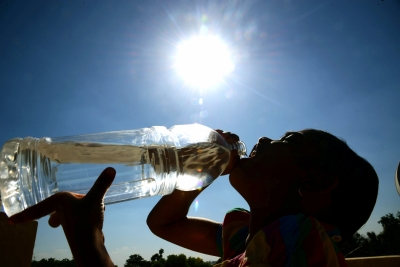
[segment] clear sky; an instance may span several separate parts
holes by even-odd
[[[372,163],[380,178],[380,189],[376,207],[368,223],[360,232],[381,231],[377,221],[386,213],[395,213],[400,210],[400,198],[395,190],[394,173],[400,158],[400,2],[395,0],[343,1],[141,1],[0,1],[0,120],[3,124],[0,133],[0,143],[14,137],[53,137],[118,130],[135,129],[157,125],[169,126],[198,122],[213,128],[219,128],[237,133],[250,149],[260,136],[278,138],[286,131],[307,128],[323,129],[345,139],[356,152]],[[162,247],[166,255],[182,253],[211,261],[217,258],[192,252],[170,244],[152,235],[145,223],[147,215],[160,197],[154,197],[107,206],[104,228],[107,248],[116,264],[122,266],[130,254],[140,254],[147,260]],[[216,84],[201,87],[187,83],[174,68],[179,45],[198,35],[205,36],[216,36],[226,44],[226,49],[230,51],[234,69]],[[206,217],[221,222],[226,210],[248,206],[230,186],[227,177],[220,177],[197,199],[198,207],[193,206],[189,215]],[[72,258],[61,229],[52,229],[47,224],[47,217],[40,221],[34,253],[36,258]]]

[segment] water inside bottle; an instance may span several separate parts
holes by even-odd
[[[59,191],[69,191],[86,194],[103,169],[110,166],[116,169],[117,175],[105,198],[105,203],[112,203],[159,194],[162,187],[169,183],[174,183],[167,185],[173,189],[165,190],[163,194],[171,193],[174,188],[187,191],[197,189],[209,184],[223,172],[229,162],[229,149],[214,143],[200,143],[177,149],[171,146],[153,146],[141,147],[129,145],[119,145],[96,143],[56,142],[52,143],[40,138],[35,152],[32,146],[21,140],[17,154],[15,150],[9,155],[3,155],[0,172],[6,188],[16,191],[29,191],[28,194],[19,194],[19,200],[16,194],[6,195],[3,200],[5,207],[14,205],[16,201],[23,202],[24,209]],[[32,200],[23,196],[33,194]],[[7,165],[7,170],[2,167]]]
[[[123,183],[124,191],[133,191],[135,187],[146,184],[152,192],[156,192],[156,185],[150,186],[149,184],[155,183],[157,179],[162,173],[175,175],[178,179],[178,189],[189,191],[200,188],[218,177],[226,167],[229,161],[229,149],[216,144],[204,143],[195,144],[179,149],[168,146],[148,146],[147,148],[127,145],[110,145],[91,143],[60,143],[40,146],[39,151],[44,156],[43,165],[51,165],[49,172],[53,175],[49,181],[58,187],[52,190],[71,191],[77,190],[72,186],[75,179],[81,184],[83,176],[90,180],[97,178],[99,169],[97,164],[104,165],[100,168],[112,165],[117,169],[117,178],[113,187]],[[80,164],[79,168],[69,163],[76,163]],[[140,184],[133,183],[140,180]],[[57,182],[54,178],[57,173]]]

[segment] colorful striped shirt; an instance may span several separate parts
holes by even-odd
[[[344,258],[337,245],[341,239],[339,230],[335,226],[320,222],[316,219],[302,214],[284,216],[260,230],[245,247],[246,239],[249,233],[249,225],[250,213],[244,209],[236,208],[227,213],[218,233],[217,240],[218,249],[221,255],[223,262],[213,267],[271,267],[285,266],[290,267],[345,267],[347,266]]]

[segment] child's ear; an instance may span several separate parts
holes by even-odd
[[[328,193],[334,190],[339,184],[339,180],[337,176],[326,174],[325,175],[314,172],[313,173],[301,181],[300,187],[299,190],[299,194],[303,197],[308,197],[315,196]]]
[[[339,183],[339,179],[335,176],[331,175],[320,175],[313,173],[301,181],[300,187],[298,192],[301,198],[300,202],[301,208],[301,212],[307,215],[317,216],[319,214],[330,207],[332,203],[332,197],[331,192],[337,187]]]

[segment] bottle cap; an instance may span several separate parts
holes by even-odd
[[[232,150],[237,150],[238,154],[241,158],[247,156],[247,149],[245,143],[241,141],[238,141],[232,144],[229,144],[229,149]]]

